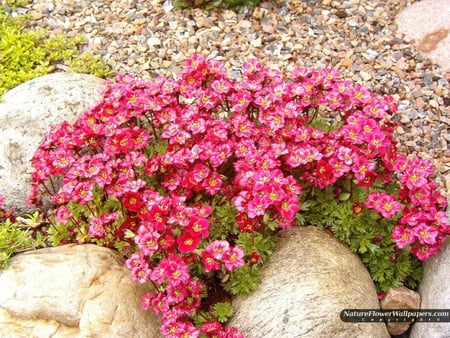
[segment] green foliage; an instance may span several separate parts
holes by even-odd
[[[370,209],[363,209],[361,213],[355,214],[352,209],[355,201],[362,200],[368,193],[367,189],[359,187],[347,185],[350,190],[342,192],[337,196],[331,187],[323,189],[312,189],[306,202],[301,205],[302,210],[296,217],[300,225],[313,225],[322,228],[330,228],[334,236],[347,245],[351,251],[359,255],[371,274],[378,290],[386,291],[390,288],[405,284],[413,289],[420,280],[422,275],[422,267],[420,261],[405,251],[399,252],[391,237],[392,230],[398,221],[396,217],[391,219],[383,218],[375,211]],[[344,194],[344,198],[338,198]]]
[[[76,73],[89,74],[94,75],[98,77],[105,78],[111,77],[113,74],[110,68],[106,66],[103,60],[97,56],[89,52],[85,52],[83,53],[67,59],[68,67],[69,65],[70,70]]]
[[[48,230],[46,235],[48,239],[48,242],[53,246],[57,246],[62,244],[70,240],[70,236],[68,232],[68,228],[61,224],[56,223],[58,224],[51,225]]]
[[[102,77],[107,77],[112,75],[110,69],[103,63],[102,59],[90,53],[80,53],[79,50],[85,39],[80,35],[70,38],[63,34],[60,34],[49,37],[46,30],[35,31],[25,30],[26,16],[20,16],[13,18],[9,15],[5,9],[0,8],[0,95],[12,88],[22,83],[39,76],[45,75],[55,69],[58,64],[62,64],[68,67],[72,72],[87,73]],[[8,3],[14,3],[18,6],[18,2],[9,1]]]
[[[234,205],[224,198],[218,195],[214,199],[214,205],[213,210],[214,222],[212,222],[210,232],[211,230],[211,237],[215,239],[225,239],[232,234],[238,234],[239,230],[236,225],[235,216],[237,215],[237,211]]]
[[[233,316],[234,312],[232,307],[230,303],[228,302],[217,302],[213,307],[213,313],[219,322],[224,323],[230,319]]]
[[[248,294],[256,289],[259,283],[261,272],[256,266],[250,266],[246,264],[238,268],[233,271],[230,280],[226,283],[224,287],[226,291],[234,295],[244,295]]]
[[[198,8],[202,8],[206,10],[210,10],[214,8],[232,9],[238,12],[242,12],[246,9],[252,8],[260,3],[260,0],[174,0],[173,3],[175,8],[180,9]]]
[[[8,267],[9,258],[16,254],[25,251],[35,249],[39,247],[45,246],[45,240],[43,236],[38,233],[35,237],[32,236],[32,232],[29,227],[37,223],[38,214],[36,213],[29,216],[25,225],[15,222],[11,222],[8,218],[5,222],[0,222],[0,269],[4,269]]]
[[[3,0],[1,1],[0,2],[0,6],[5,6],[3,7],[14,9],[18,7],[23,7],[32,1],[30,0]]]
[[[258,253],[261,257],[262,262],[269,256],[273,253],[278,237],[274,235],[268,235],[264,236],[258,232],[254,232],[250,233],[241,233],[235,243],[244,250],[244,255],[249,255],[254,252]]]

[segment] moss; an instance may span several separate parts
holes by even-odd
[[[69,37],[63,34],[54,35],[50,37],[48,31],[43,29],[38,31],[29,30],[25,29],[27,17],[22,15],[12,18],[8,12],[8,8],[5,4],[0,10],[0,95],[12,88],[26,81],[51,72],[60,65],[64,65],[64,69],[75,72],[92,74],[101,77],[107,77],[112,76],[112,72],[100,57],[87,52],[81,53],[81,48],[84,42],[83,36]],[[14,6],[23,5],[24,1],[7,1],[7,6]]]
[[[174,0],[173,3],[175,8],[180,9],[198,8],[202,8],[206,10],[210,10],[214,8],[232,9],[238,12],[242,12],[246,9],[254,8],[253,7],[260,3],[260,0]]]

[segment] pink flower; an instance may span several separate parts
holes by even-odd
[[[161,327],[161,332],[164,336],[166,338],[180,338],[184,332],[185,322],[178,321],[172,320],[174,321],[165,321]]]
[[[403,248],[408,245],[414,243],[416,239],[413,232],[410,228],[406,228],[403,226],[395,226],[393,230],[392,237],[393,240],[395,241],[398,248]]]
[[[211,174],[204,182],[203,180],[202,187],[211,195],[215,195],[220,189],[223,183],[219,174]]]
[[[56,216],[56,217],[61,224],[67,224],[69,220],[70,220],[72,216],[72,211],[71,213],[70,209],[65,206],[61,206],[57,209]],[[1,202],[0,205],[1,207]]]
[[[351,168],[354,173],[356,178],[360,181],[363,181],[366,177],[368,175],[374,171],[376,165],[373,161],[369,161],[362,157],[358,157],[355,162]]]
[[[139,265],[132,269],[131,272],[132,277],[133,281],[143,284],[144,283],[146,283],[151,273],[152,272],[147,263],[146,263]]]
[[[57,206],[56,219],[67,227],[71,239],[78,229],[89,232],[88,240],[117,248],[125,255],[131,255],[124,263],[137,283],[146,283],[150,279],[157,291],[143,295],[141,306],[145,310],[151,307],[161,316],[161,332],[168,337],[243,337],[236,328],[223,328],[218,322],[193,323],[200,311],[208,311],[209,304],[199,304],[216,287],[210,283],[221,279],[245,264],[256,269],[261,266],[262,243],[248,243],[245,251],[234,243],[239,243],[243,232],[253,241],[291,227],[302,221],[302,212],[317,211],[328,198],[334,198],[339,207],[352,208],[343,216],[363,220],[367,217],[382,217],[374,234],[369,236],[383,251],[390,242],[382,241],[395,223],[391,235],[397,249],[391,260],[413,254],[422,260],[434,255],[450,232],[448,218],[444,211],[447,202],[432,180],[433,170],[430,161],[398,154],[394,135],[395,123],[391,118],[397,107],[392,97],[380,97],[361,85],[339,80],[339,74],[332,70],[295,69],[288,77],[276,69],[265,68],[255,59],[243,65],[243,79],[231,79],[222,63],[195,55],[187,60],[185,69],[176,78],[156,77],[150,81],[137,79],[129,75],[119,75],[115,83],[108,81],[101,87],[102,100],[72,123],[65,122],[51,128],[31,160],[34,168],[31,200],[39,206],[47,199]],[[338,210],[324,214],[324,223],[339,214]],[[0,208],[0,219],[8,214]],[[62,181],[61,188],[53,184]]]
[[[244,336],[237,328],[228,326],[225,328],[225,332],[218,337],[222,338],[244,338]]]
[[[154,296],[151,292],[147,292],[141,299],[141,309],[144,311],[148,310],[148,308],[152,305],[152,301],[153,301],[155,297]]]
[[[134,238],[135,242],[143,254],[150,257],[154,253],[159,249],[158,241],[161,235],[157,231],[153,231],[147,230],[144,226],[140,226],[137,234]]]
[[[196,163],[192,169],[193,170],[192,174],[193,178],[197,183],[201,182],[208,177],[210,173],[210,169],[207,166],[200,163]]]
[[[126,267],[131,270],[134,268],[143,264],[146,264],[145,259],[142,253],[134,253],[126,260],[125,265]]]
[[[159,265],[155,268],[153,270],[151,274],[151,279],[160,284],[161,284],[167,279],[170,285],[176,285],[184,283],[189,279],[189,270],[186,264],[182,261],[181,257],[176,254],[171,254],[166,258],[162,259]]]
[[[438,236],[438,232],[436,228],[429,226],[423,223],[421,223],[413,228],[413,232],[416,237],[419,241],[420,243],[425,245],[427,244],[431,245],[436,244],[437,236]]]
[[[201,260],[203,264],[205,267],[205,272],[210,272],[216,270],[218,270],[220,267],[220,262],[214,258],[213,253],[207,250],[203,250],[201,256]]]
[[[102,238],[104,236],[105,232],[105,222],[99,217],[92,217],[91,220],[89,228],[89,234],[90,234],[94,237],[98,238]]]
[[[383,217],[390,218],[394,217],[395,213],[401,209],[401,204],[397,201],[393,195],[384,193],[374,192],[370,193],[365,202],[365,206],[373,209],[379,212]]]
[[[222,332],[222,327],[219,322],[214,322],[206,321],[208,322],[204,322],[200,328],[200,332],[208,337],[217,337],[220,335],[218,334]]]
[[[205,251],[209,252],[212,254],[213,258],[217,260],[222,261],[224,253],[228,251],[230,247],[229,242],[225,240],[216,240],[212,242],[205,248]]]
[[[431,257],[434,256],[437,250],[434,246],[432,246],[424,244],[420,244],[415,246],[411,249],[411,253],[415,255],[418,259],[422,261],[426,260]]]
[[[157,295],[152,298],[151,297],[151,302],[150,304],[152,307],[155,314],[165,313],[170,310],[169,309],[170,304],[168,301],[166,296],[161,292],[160,291]]]
[[[92,183],[88,183],[80,182],[75,188],[73,196],[75,200],[81,204],[85,204],[92,200],[94,196],[93,195],[93,188],[94,184]]]
[[[244,254],[243,250],[239,247],[232,247],[228,249],[230,250],[225,251],[222,257],[225,267],[227,270],[231,271],[240,266],[244,265]]]
[[[294,219],[296,214],[300,209],[298,205],[298,200],[296,199],[291,199],[289,200],[282,200],[277,210],[278,210],[283,218],[287,221],[291,221]]]
[[[407,172],[401,177],[400,182],[407,186],[410,189],[418,188],[422,187],[427,184],[427,179],[425,175],[424,176],[425,172],[418,168],[412,168],[411,170],[407,170]]]
[[[185,286],[183,284],[180,284],[176,285],[169,285],[166,289],[167,295],[167,299],[165,300],[169,303],[180,303],[188,297],[189,293]]]

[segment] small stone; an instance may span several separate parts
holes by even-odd
[[[401,135],[405,134],[405,131],[403,127],[399,126],[395,129],[396,134]]]
[[[369,73],[365,71],[361,71],[359,74],[364,81],[369,81],[372,77],[370,73],[369,75]]]
[[[172,29],[176,29],[178,26],[178,21],[169,21],[168,23],[170,28]]]
[[[338,17],[342,19],[347,17],[348,16],[347,12],[343,9],[340,9],[336,11],[335,14]]]
[[[397,309],[408,309],[415,310],[420,308],[420,295],[416,292],[405,287],[404,286],[389,289],[384,299],[380,302],[382,310]],[[387,324],[389,332],[393,335],[398,335],[402,334],[407,331],[411,323],[407,322],[389,323]]]
[[[254,47],[257,48],[262,46],[262,43],[261,38],[257,38],[259,39],[253,40],[249,43]]]
[[[161,40],[159,38],[155,37],[152,37],[147,40],[147,44],[152,47],[154,46],[158,46],[161,45]]]
[[[432,76],[428,74],[424,74],[423,78],[425,83],[428,85],[431,85],[433,82],[433,78]]]
[[[436,110],[439,106],[438,102],[437,101],[433,99],[434,100],[430,100],[429,103],[430,107],[436,108]]]
[[[410,120],[409,116],[405,115],[402,115],[400,119],[400,122],[404,124],[406,124],[410,123],[411,120]]]
[[[95,37],[92,43],[93,46],[97,49],[101,49],[103,45],[103,37]]]
[[[246,20],[241,20],[238,25],[241,28],[250,28],[252,27],[252,23],[250,21]]]
[[[34,20],[38,20],[44,17],[44,13],[38,11],[34,11],[30,13],[31,15],[31,19]]]
[[[346,68],[350,68],[348,67],[352,66],[352,60],[350,58],[346,57],[345,57],[341,63],[341,66]]]
[[[417,109],[422,109],[425,105],[425,101],[420,97],[419,97],[415,100],[416,106]]]

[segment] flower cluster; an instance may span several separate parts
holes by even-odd
[[[143,310],[151,307],[163,320],[161,331],[167,337],[225,336],[238,337],[241,333],[231,328],[223,329],[219,323],[206,315],[202,301],[212,289],[209,284],[216,279],[223,285],[233,279],[235,270],[244,267],[255,270],[266,253],[250,245],[248,250],[237,245],[242,234],[257,232],[265,236],[295,225],[297,216],[312,189],[325,189],[347,181],[369,192],[362,200],[350,195],[354,216],[372,208],[384,218],[398,220],[391,237],[400,248],[408,247],[422,261],[438,250],[450,229],[444,212],[445,200],[431,180],[432,172],[429,162],[397,154],[390,117],[397,109],[393,97],[379,97],[361,85],[340,80],[337,71],[299,68],[288,77],[278,70],[265,68],[256,60],[244,64],[241,80],[231,79],[221,63],[195,56],[187,60],[186,67],[175,79],[159,77],[149,81],[138,80],[129,75],[118,75],[116,83],[106,81],[101,88],[103,99],[72,124],[66,122],[52,128],[33,157],[33,193],[30,200],[39,206],[46,197],[56,205],[55,220],[70,229],[73,242],[92,241],[117,248],[128,257],[126,264],[136,282],[154,284],[156,292],[147,294],[142,301]],[[221,229],[219,208],[234,210],[226,217],[229,228]],[[396,184],[397,192],[387,193],[382,189],[384,184]]]

